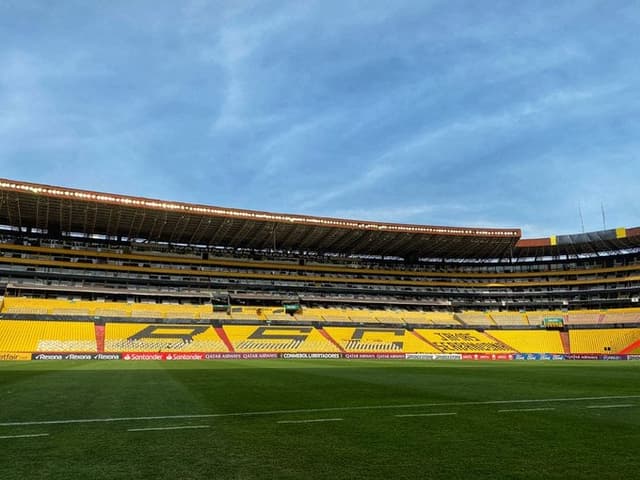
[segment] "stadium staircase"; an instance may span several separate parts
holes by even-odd
[[[560,335],[562,344],[564,351],[565,355],[571,353],[570,342],[569,333],[567,332],[560,332]]]
[[[332,337],[331,336],[327,331],[322,328],[318,329],[319,333],[330,342],[337,347],[340,352],[344,353],[347,351]]]
[[[489,333],[488,331],[484,331],[483,334],[499,344],[504,346],[506,350],[507,349],[513,350],[514,352],[519,353],[521,352],[519,352],[509,345],[508,345],[494,336]]]
[[[95,325],[95,333],[97,349],[98,353],[104,353],[105,337],[105,326],[103,325]]]
[[[217,334],[223,342],[230,352],[235,352],[235,350],[232,343],[228,337],[226,333],[222,327],[215,327],[215,330]]]
[[[631,354],[638,350],[640,351],[640,340],[638,340],[626,347],[622,350],[621,349],[620,354]]]
[[[441,350],[436,347],[431,342],[414,330],[409,331],[416,337],[422,341],[426,343],[431,346],[434,350],[441,351]]]

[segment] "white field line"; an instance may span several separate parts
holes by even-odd
[[[498,410],[498,413],[518,412],[522,412],[543,411],[551,411],[556,409],[552,407],[541,407],[539,408],[534,408],[512,409],[506,409]]]
[[[394,416],[400,418],[411,417],[424,417],[445,416],[450,416],[457,415],[457,413],[455,412],[438,412],[434,413],[429,413],[407,414],[402,414],[396,415]]]
[[[636,405],[632,404],[612,404],[610,405],[591,405],[586,407],[586,408],[591,409],[597,409],[616,408],[624,408],[633,407]]]
[[[332,422],[341,421],[344,419],[340,418],[324,418],[322,419],[317,419],[295,420],[284,420],[276,422],[279,424],[296,424],[309,423]]]
[[[632,399],[640,398],[640,394],[621,396],[575,397],[559,398],[533,399],[501,400],[455,402],[410,404],[397,404],[339,407],[332,407],[301,409],[291,409],[264,411],[234,412],[228,413],[194,414],[132,417],[118,417],[96,418],[48,420],[13,422],[0,422],[0,427],[41,425],[68,424],[105,423],[131,421],[141,421],[175,419],[216,418],[293,414],[347,411],[352,411],[438,407],[467,406],[500,405],[535,403],[576,402],[598,400],[609,400]]]
[[[50,435],[47,433],[42,433],[38,434],[30,434],[12,435],[0,436],[0,439],[6,439],[25,438],[44,437]]]
[[[208,425],[186,425],[184,426],[176,426],[160,427],[138,428],[129,429],[126,431],[131,432],[153,431],[168,430],[194,429],[201,429],[211,427]]]

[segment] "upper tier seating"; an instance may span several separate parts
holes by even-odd
[[[490,312],[489,315],[497,326],[529,326],[529,323],[525,314],[517,312]]]
[[[488,314],[481,312],[465,312],[454,315],[456,318],[465,325],[470,326],[488,326],[495,325],[495,323]]]
[[[141,303],[110,302],[55,299],[44,299],[20,297],[6,297],[2,309],[2,313],[30,315],[62,315],[71,316],[151,318],[166,319],[178,318],[191,319],[210,318],[212,314],[212,305],[194,305]]]

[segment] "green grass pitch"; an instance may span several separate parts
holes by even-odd
[[[640,478],[640,362],[448,362],[313,360],[170,362],[0,362],[0,480],[57,479],[411,479],[437,478],[448,479],[623,479]]]

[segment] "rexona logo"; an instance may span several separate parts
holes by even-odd
[[[36,353],[31,356],[31,359],[36,360],[120,360],[120,354],[115,353],[111,354],[100,353],[96,354],[84,353],[67,353],[63,354],[57,353]]]
[[[120,354],[108,354],[100,353],[92,356],[93,359],[98,360],[120,360],[121,357]]]
[[[32,356],[32,360],[63,360],[64,356],[61,354],[50,354],[41,353],[37,354],[33,354]]]
[[[75,354],[71,353],[71,354],[64,355],[64,359],[67,360],[92,360],[93,356],[90,354]]]

